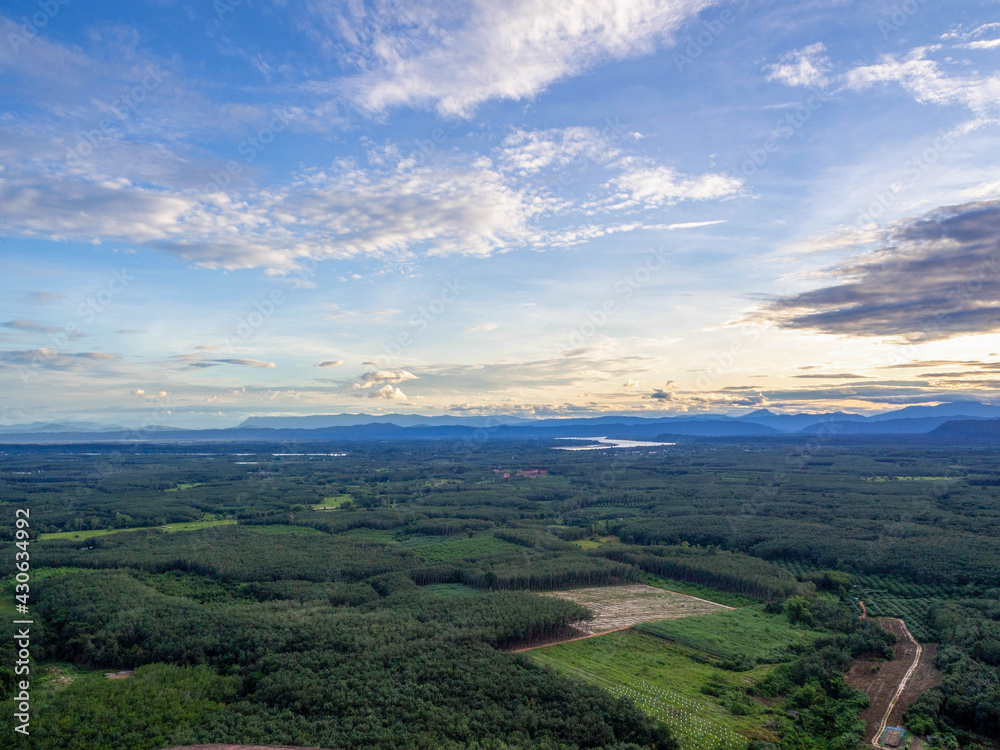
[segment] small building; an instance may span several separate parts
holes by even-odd
[[[891,727],[887,727],[881,738],[881,744],[887,747],[893,748],[897,748],[900,746],[905,730],[901,728]]]

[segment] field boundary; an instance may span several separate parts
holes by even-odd
[[[559,645],[572,642],[596,637],[606,635],[610,633],[619,632],[630,629],[635,626],[625,626],[627,627],[618,628],[597,633],[588,634],[581,636],[577,636],[565,639],[553,641],[536,645],[514,649],[507,653],[519,653],[527,651]]]

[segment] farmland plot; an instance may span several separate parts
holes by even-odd
[[[577,628],[589,634],[593,634],[630,627],[639,623],[713,613],[732,608],[697,598],[640,584],[634,585],[587,588],[556,592],[547,592],[543,595],[567,599],[590,609],[596,614],[593,621],[576,624]]]

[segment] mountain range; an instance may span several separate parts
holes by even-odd
[[[869,416],[842,412],[780,414],[763,408],[738,416],[714,414],[652,417],[618,416],[531,419],[511,416],[426,416],[407,414],[344,414],[248,418],[236,427],[221,429],[184,429],[159,426],[139,430],[90,422],[46,422],[0,426],[0,443],[36,443],[134,441],[294,441],[428,439],[466,439],[486,435],[509,439],[601,436],[642,439],[674,437],[731,437],[923,435],[945,439],[995,440],[1000,431],[1000,406],[970,401],[958,401],[930,406],[909,406]]]

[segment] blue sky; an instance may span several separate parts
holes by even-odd
[[[222,427],[254,414],[365,412],[555,415],[845,409],[864,412],[960,398],[995,400],[1000,368],[1000,3],[591,0],[447,3],[298,0],[80,2],[72,0],[11,1],[0,16],[0,422],[66,419]]]

